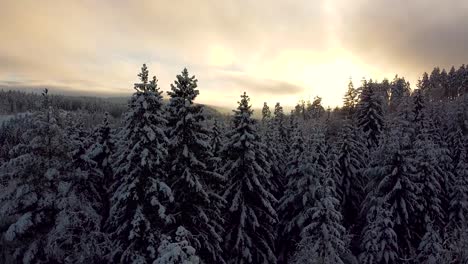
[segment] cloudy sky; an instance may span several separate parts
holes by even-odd
[[[199,102],[228,107],[234,107],[242,91],[248,91],[256,108],[265,101],[272,103],[279,101],[286,105],[293,105],[300,99],[311,99],[317,95],[323,97],[324,105],[340,105],[350,77],[358,84],[363,77],[378,79],[391,78],[396,74],[404,76],[414,84],[423,71],[429,71],[436,65],[446,67],[468,63],[468,0],[435,1],[431,0],[296,0],[292,1],[246,0],[156,0],[149,1],[96,0],[69,1],[0,0],[0,88],[18,87],[27,88],[50,87],[52,91],[79,92],[97,95],[128,95],[133,91],[132,87],[142,63],[147,63],[151,73],[157,76],[162,90],[167,90],[177,74],[185,67],[198,78],[201,93]]]

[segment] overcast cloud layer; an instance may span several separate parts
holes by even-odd
[[[309,99],[316,95],[323,96],[325,105],[339,105],[350,76],[357,83],[364,77],[379,79],[397,74],[406,76],[413,84],[423,71],[429,71],[436,65],[447,67],[468,62],[468,2],[461,0],[443,1],[363,0],[349,1],[345,0],[261,1],[234,0],[218,1],[120,1],[32,1],[1,0],[0,5],[0,87],[56,87],[57,91],[70,90],[100,95],[115,95],[130,94],[141,63],[147,63],[151,73],[156,75],[163,90],[167,90],[177,74],[185,67],[199,78],[200,102],[223,106],[233,107],[243,91],[247,91],[256,107],[267,101],[271,103],[278,101],[291,106],[300,99]]]

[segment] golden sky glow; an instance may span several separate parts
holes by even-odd
[[[466,47],[468,40],[468,3],[461,0],[441,1],[365,0],[316,0],[282,1],[216,0],[194,1],[185,0],[129,1],[118,0],[110,1],[66,1],[0,0],[0,88],[35,88],[50,87],[53,92],[76,92],[100,95],[128,95],[133,91],[132,86],[142,63],[147,63],[151,73],[156,75],[163,90],[168,90],[171,83],[184,67],[197,76],[201,93],[199,102],[233,108],[241,93],[247,90],[255,107],[260,107],[265,100],[271,104],[279,101],[284,105],[292,106],[299,100],[321,96],[326,107],[340,105],[350,77],[357,86],[363,77],[376,79],[391,78],[396,74],[405,76],[413,85],[423,71],[429,71],[435,66],[447,67],[468,62]]]

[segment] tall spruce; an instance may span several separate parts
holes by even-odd
[[[212,263],[224,263],[221,242],[222,242],[223,222],[220,205],[224,201],[210,186],[216,186],[225,179],[208,165],[213,156],[210,144],[210,131],[204,127],[205,118],[202,105],[197,105],[193,102],[199,93],[195,76],[190,77],[188,72],[185,68],[172,85],[168,93],[170,99],[167,109],[168,128],[167,133],[169,139],[168,176],[168,181],[174,193],[174,206],[170,212],[175,219],[175,227],[182,226],[192,234],[190,243],[197,251],[201,261]]]
[[[341,181],[337,182],[337,189],[340,199],[342,211],[345,220],[344,225],[348,227],[357,224],[361,203],[364,197],[364,187],[367,182],[364,178],[363,171],[365,167],[365,160],[366,152],[365,147],[362,143],[356,128],[351,124],[346,124],[343,129],[339,145],[338,156],[339,167],[341,176]]]
[[[343,100],[343,109],[345,112],[345,117],[348,118],[352,118],[353,115],[355,111],[355,109],[357,102],[357,92],[355,88],[354,87],[352,80],[350,80],[348,86],[348,90],[347,90]]]
[[[363,204],[363,209],[366,216],[367,227],[373,222],[375,218],[381,203],[388,204],[388,209],[391,213],[391,217],[394,223],[394,230],[397,236],[400,257],[406,258],[411,256],[414,252],[417,245],[417,240],[415,226],[416,221],[413,216],[417,215],[418,211],[421,205],[417,195],[418,186],[413,164],[414,163],[409,152],[401,148],[396,138],[389,136],[383,146],[379,150],[371,164],[367,172],[372,180],[370,182],[367,187],[367,196]]]
[[[261,142],[255,128],[255,122],[252,118],[252,112],[248,97],[245,92],[241,97],[238,108],[234,112],[232,131],[228,133],[228,140],[223,152],[225,161],[224,172],[228,181],[227,188],[224,194],[227,204],[228,225],[226,229],[225,253],[227,257],[228,263],[276,263],[276,258],[274,253],[275,227],[277,220],[277,214],[275,210],[276,199],[269,191],[270,187],[269,170],[270,165],[267,160],[264,146]]]
[[[156,78],[148,80],[148,68],[144,64],[139,74],[140,82],[134,85],[135,92],[129,101],[129,109],[125,116],[125,126],[122,133],[122,144],[119,148],[115,162],[115,182],[112,188],[111,204],[110,213],[107,225],[114,243],[111,261],[123,263],[151,263],[156,257],[162,225],[171,222],[171,218],[167,214],[166,202],[173,200],[171,189],[166,183],[166,175],[164,169],[164,162],[167,156],[167,138],[164,132],[164,127],[167,122],[163,114],[163,102]]]
[[[333,264],[344,264],[342,257],[346,250],[345,233],[345,229],[342,225],[342,216],[338,209],[339,202],[336,197],[336,193],[334,181],[332,175],[322,175],[323,179],[320,179],[317,189],[315,193],[316,199],[313,207],[308,209],[311,216],[311,222],[305,226],[301,233],[301,240],[297,251],[294,257],[293,263]]]
[[[303,188],[300,184],[304,184],[303,180],[306,178],[306,165],[308,161],[307,156],[308,152],[305,151],[304,141],[302,131],[297,130],[294,135],[292,148],[288,159],[288,163],[286,169],[286,179],[287,181],[284,194],[279,201],[278,212],[280,219],[278,239],[278,261],[282,263],[287,263],[290,257],[296,250],[296,246],[300,240],[301,226],[297,225],[296,216],[305,209],[303,204],[300,190]],[[311,186],[309,188],[314,187],[314,182],[310,182]]]
[[[383,130],[384,122],[381,101],[375,94],[374,89],[372,83],[364,81],[356,114],[357,114],[358,127],[363,131],[366,137],[366,142],[369,149],[373,149],[379,145],[380,135]]]
[[[388,204],[381,201],[377,201],[376,212],[376,216],[369,220],[364,230],[361,245],[361,251],[359,258],[360,263],[365,264],[396,264],[400,263],[398,242],[397,239],[397,235],[394,229],[394,221]]]

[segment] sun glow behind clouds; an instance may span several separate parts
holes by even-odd
[[[283,51],[271,61],[265,61],[257,65],[250,65],[247,71],[255,76],[260,76],[264,78],[272,78],[273,75],[276,80],[281,80],[290,82],[304,88],[300,94],[288,95],[284,95],[279,98],[281,103],[291,106],[296,104],[300,100],[313,100],[314,96],[319,96],[323,98],[323,105],[333,107],[340,106],[350,78],[352,79],[355,86],[358,86],[363,78],[384,78],[384,76],[388,76],[365,64],[341,48],[334,48],[324,52],[305,50],[287,50]],[[275,100],[266,100],[270,103],[274,103]]]
[[[352,0],[302,0],[286,2],[232,0],[220,1],[194,1],[144,0],[137,3],[126,1],[65,1],[2,0],[0,11],[0,83],[18,83],[25,86],[45,86],[52,85],[66,89],[102,94],[115,95],[130,94],[141,64],[147,63],[151,73],[156,75],[163,90],[168,90],[175,77],[185,67],[199,79],[200,95],[197,102],[235,107],[240,94],[245,90],[251,96],[254,107],[260,107],[264,101],[274,104],[279,101],[284,105],[294,106],[299,100],[322,96],[324,106],[340,106],[350,77],[357,87],[363,77],[376,79],[391,78],[397,73],[406,77],[413,85],[422,72],[438,65],[447,67],[446,61],[456,64],[466,63],[466,51],[460,43],[466,43],[463,36],[468,36],[455,30],[465,28],[466,1],[458,0],[459,5],[447,6],[454,15],[442,14],[428,18],[418,4],[409,4],[408,12],[419,18],[406,24],[408,15],[389,0]],[[433,11],[440,9],[440,1],[429,1]],[[377,10],[386,10],[376,20],[375,15]]]

